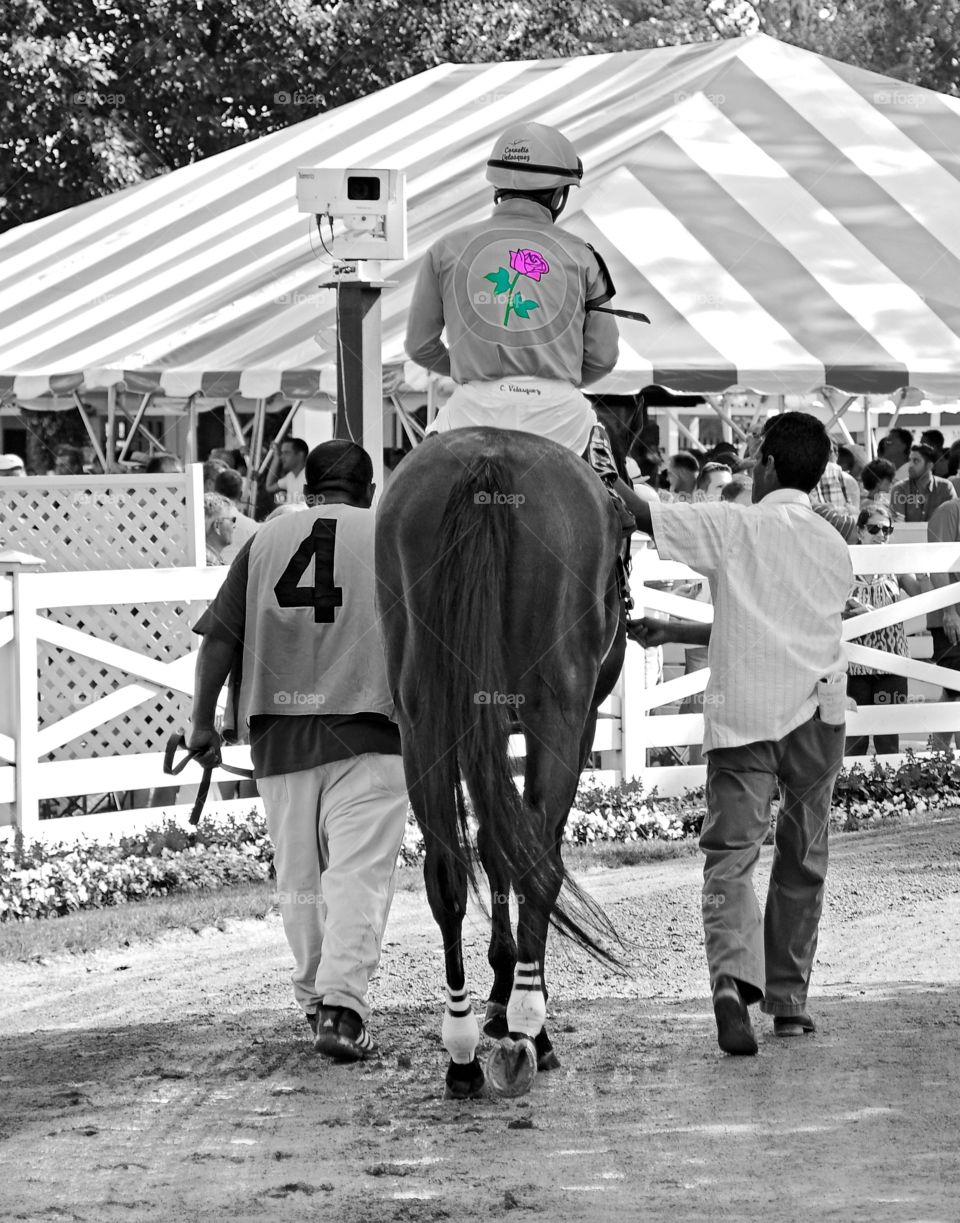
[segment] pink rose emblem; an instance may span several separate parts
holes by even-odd
[[[513,270],[538,282],[541,276],[549,272],[549,265],[540,252],[532,249],[520,249],[515,251],[510,251],[510,265]]]

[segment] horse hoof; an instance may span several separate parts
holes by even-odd
[[[514,1097],[526,1094],[530,1089],[537,1071],[537,1058],[533,1042],[527,1035],[520,1035],[515,1039],[507,1035],[491,1052],[486,1063],[487,1078],[493,1090],[500,1096]]]
[[[499,1041],[506,1037],[509,1032],[506,1017],[506,1006],[492,1001],[487,1001],[484,1022],[482,1030],[485,1035]]]
[[[537,1061],[537,1068],[538,1072],[546,1072],[560,1068],[561,1063],[554,1051],[550,1050],[549,1052],[539,1057]]]
[[[444,1100],[463,1100],[481,1098],[485,1093],[485,1078],[478,1059],[474,1057],[471,1063],[465,1065],[456,1063],[451,1060],[446,1071]]]

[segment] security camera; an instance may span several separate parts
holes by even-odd
[[[406,215],[404,194],[405,176],[402,171],[392,169],[319,167],[297,169],[297,201],[299,211],[316,216],[321,239],[328,252],[338,260],[397,260],[406,258]],[[342,228],[334,229],[334,221],[341,222]]]

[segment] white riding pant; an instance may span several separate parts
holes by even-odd
[[[529,377],[506,377],[496,382],[472,382],[459,385],[425,432],[430,433],[470,427],[488,427],[522,431],[549,438],[582,456],[587,446],[592,428],[598,421],[594,409],[583,393],[567,382]]]
[[[396,864],[406,821],[407,797],[401,756],[370,753],[305,770],[260,778],[257,783],[265,807],[269,833],[274,844],[277,896],[286,936],[295,961],[292,978],[296,1000],[306,1013],[320,1004],[349,1007],[365,1021],[369,1017],[368,985],[379,963],[383,937],[394,891]]]

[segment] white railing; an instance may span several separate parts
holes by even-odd
[[[47,799],[137,791],[146,801],[151,788],[170,787],[172,779],[162,772],[163,750],[168,734],[183,728],[193,695],[199,638],[191,640],[190,626],[197,620],[200,608],[214,597],[227,573],[226,567],[161,569],[43,574],[26,571],[14,562],[0,579],[0,826],[17,826],[26,834],[52,836],[85,828],[143,824],[126,810],[113,819],[74,817],[39,820],[41,804]],[[617,770],[621,739],[619,722],[620,696],[614,693],[601,710],[595,743],[605,769]],[[70,689],[44,682],[52,648],[69,657],[72,677],[107,669],[112,677],[110,686]],[[136,625],[142,627],[144,608],[153,609],[158,631],[172,657],[151,657],[139,640],[124,645],[122,627],[134,619],[115,614],[136,606]],[[145,709],[152,711],[152,750],[121,750],[102,733],[105,726],[126,725],[131,732],[141,725]],[[84,608],[83,628],[61,624],[54,618],[61,608]],[[249,748],[239,747],[224,751],[226,763],[249,767]],[[515,754],[523,755],[522,737],[511,740]],[[79,743],[85,751],[55,760]],[[199,779],[195,771],[183,774],[184,785]],[[214,773],[214,781],[230,782],[230,774]],[[168,716],[157,716],[158,701]]]
[[[926,613],[960,602],[960,583],[926,591],[887,607],[845,620],[843,630],[848,662],[867,665],[908,679],[910,691],[906,703],[866,706],[847,714],[847,735],[900,734],[902,747],[924,750],[931,733],[960,731],[960,702],[936,700],[935,689],[960,690],[960,672],[923,661],[930,656],[930,638],[924,634]],[[705,689],[710,670],[705,668],[647,688],[643,685],[644,651],[632,642],[628,647],[622,682],[622,775],[641,779],[647,791],[655,785],[662,794],[677,794],[704,783],[705,764],[649,767],[646,762],[648,749],[703,744],[703,714],[653,713]],[[960,543],[926,544],[924,525],[914,528],[900,525],[893,538],[917,541],[875,546],[852,546],[850,552],[855,574],[960,574]],[[713,616],[712,606],[659,589],[651,589],[648,583],[691,582],[702,578],[685,565],[661,560],[654,550],[634,551],[632,580],[635,614],[669,615],[711,624]],[[904,658],[858,644],[856,638],[898,622],[906,626],[911,657]],[[847,764],[866,762],[864,757],[847,757]],[[902,754],[879,759],[894,764]]]
[[[27,835],[38,832],[40,804],[45,800],[80,795],[149,790],[171,784],[162,771],[162,748],[171,730],[180,729],[193,694],[197,646],[189,631],[202,605],[212,599],[226,575],[225,568],[181,568],[47,574],[26,572],[14,563],[0,578],[0,826],[18,825]],[[645,651],[631,642],[619,687],[602,709],[594,745],[604,769],[669,794],[703,783],[704,765],[647,767],[647,749],[702,743],[702,714],[653,714],[686,696],[705,689],[707,669],[650,686],[645,680]],[[915,657],[903,659],[857,645],[856,637],[901,620],[921,628],[925,613],[960,601],[960,584],[927,592],[844,623],[850,658],[907,677],[913,689],[908,704],[865,708],[847,718],[849,734],[901,733],[922,749],[930,732],[960,730],[960,704],[929,700],[929,684],[960,691],[960,672],[930,665],[922,656],[929,639],[912,636]],[[660,560],[654,551],[636,551],[632,583],[637,610],[710,621],[711,607],[645,584],[696,578],[685,566]],[[960,543],[893,545],[851,548],[855,573],[960,572]],[[105,634],[103,625],[121,622],[124,607],[166,609],[157,635],[165,638],[166,652],[162,658],[124,642],[114,628]],[[52,649],[110,676],[110,682],[78,699],[43,681]],[[149,750],[124,748],[122,737],[106,743],[101,734],[104,725],[136,725],[151,704],[174,710],[166,724],[157,718]],[[95,612],[79,624],[65,625],[56,618],[60,609],[80,607]],[[225,755],[230,764],[249,764],[248,749],[232,747]],[[71,820],[43,820],[45,835],[75,822]]]
[[[204,566],[205,560],[202,466],[192,463],[185,472],[149,475],[128,474],[28,477],[4,480],[0,505],[0,549],[15,549],[44,559],[47,572],[134,569],[158,566]]]
[[[14,564],[0,579],[0,826],[14,824],[26,834],[37,833],[41,801],[69,796],[116,793],[170,785],[171,779],[162,772],[163,748],[170,732],[183,726],[154,719],[153,750],[124,752],[121,744],[65,759],[48,759],[67,745],[95,740],[105,724],[137,723],[139,710],[151,703],[170,704],[170,696],[192,699],[198,641],[191,641],[190,627],[202,606],[213,598],[227,573],[226,568],[178,568],[42,574],[24,572]],[[122,634],[102,635],[103,617],[91,615],[85,630],[59,623],[53,616],[58,609],[78,607],[116,612],[132,606],[182,609],[182,625],[175,620],[175,655],[164,661],[122,642]],[[43,682],[40,661],[51,646],[113,676],[108,686],[67,699],[58,691],[55,700]],[[228,764],[249,763],[248,748],[233,748],[224,753]],[[229,774],[214,774],[214,780],[229,781]],[[43,825],[65,824],[72,821],[50,820]]]

